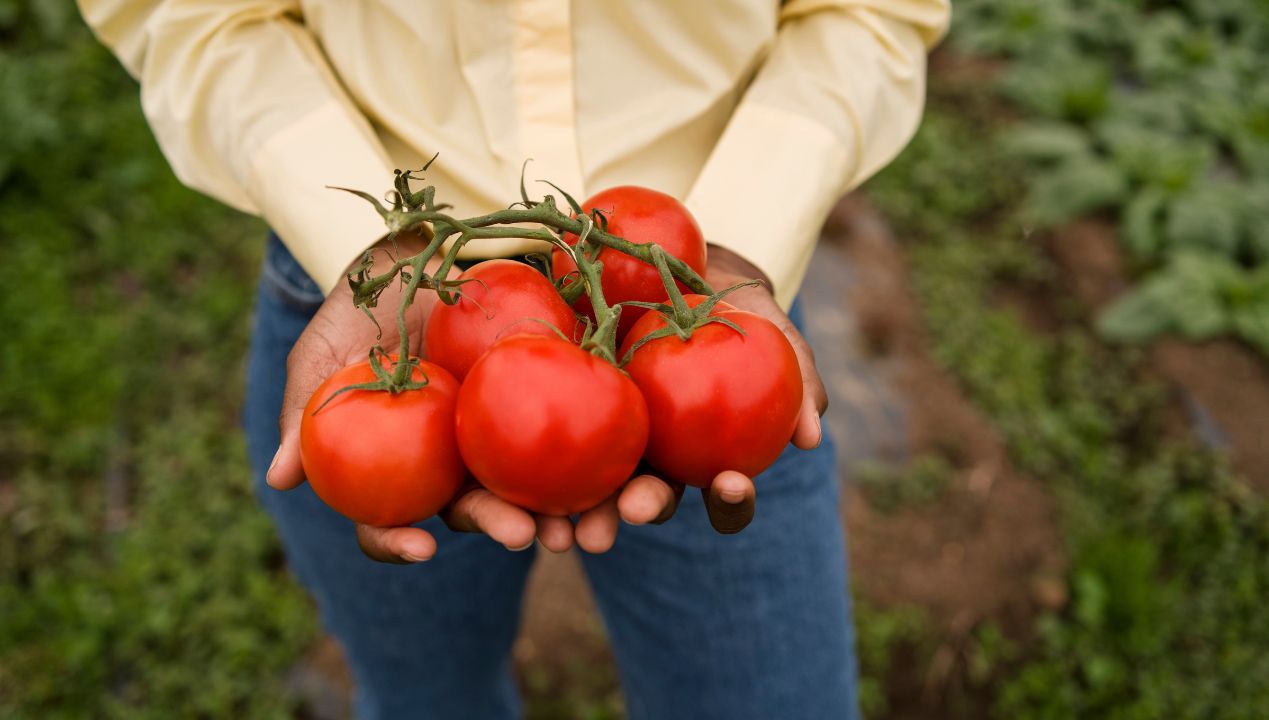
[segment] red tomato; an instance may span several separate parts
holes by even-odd
[[[334,393],[345,386],[377,380],[367,360],[338,370],[317,389],[305,408],[301,429],[301,456],[306,478],[318,496],[335,510],[356,522],[383,527],[408,525],[436,514],[452,499],[466,475],[454,436],[454,416],[459,384],[448,371],[424,360],[414,372],[415,380],[428,379],[427,387],[395,394],[379,391],[354,390],[341,394],[315,412]]]
[[[699,227],[685,206],[673,197],[655,190],[636,186],[620,186],[599,192],[582,204],[586,213],[598,208],[605,214],[609,233],[639,244],[656,242],[669,254],[683,261],[699,274],[704,274],[706,265],[706,244]],[[667,294],[655,267],[638,259],[610,249],[605,249],[598,255],[602,263],[602,288],[608,305],[629,301],[661,302],[667,299]],[[553,274],[558,279],[577,270],[575,263],[564,251],[557,249],[553,251]],[[628,307],[623,309],[617,337],[622,339],[645,310]],[[589,300],[583,295],[575,305],[578,311],[594,319]],[[570,234],[564,237],[569,244],[575,244],[578,238]],[[681,291],[687,291],[686,287],[679,283]]]
[[[479,357],[504,335],[522,333],[554,336],[554,332],[540,321],[545,321],[571,339],[578,319],[547,277],[529,265],[511,260],[499,259],[478,263],[460,275],[459,279],[474,280],[461,286],[461,296],[454,305],[436,304],[427,322],[425,338],[426,355],[432,361],[448,370],[461,381]]]
[[[686,342],[673,335],[650,341],[637,350],[625,368],[639,388],[648,405],[651,429],[645,459],[669,479],[706,488],[718,473],[731,469],[753,477],[771,465],[792,438],[803,394],[800,369],[793,348],[777,326],[765,318],[721,303],[710,313],[730,320],[746,331],[745,336],[718,322],[697,328]],[[649,311],[632,328],[621,351],[622,358],[637,341],[667,324],[661,314]],[[701,295],[688,295],[689,305],[695,306],[706,299]]]
[[[559,338],[519,335],[501,340],[473,366],[460,391],[457,408],[457,434],[459,449],[472,472],[486,488],[510,503],[547,515],[569,515],[590,509],[608,498],[630,478],[646,446],[649,418],[644,400],[629,378],[612,365]]]

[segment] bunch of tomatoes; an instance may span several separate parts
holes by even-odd
[[[590,509],[617,492],[642,464],[666,480],[705,488],[724,469],[755,476],[774,462],[793,434],[803,390],[796,355],[781,330],[771,321],[722,302],[727,291],[710,296],[688,293],[663,262],[653,262],[560,231],[548,275],[526,263],[503,259],[479,262],[457,277],[457,291],[436,305],[425,326],[423,359],[382,354],[337,371],[311,396],[301,425],[301,456],[308,481],[322,500],[353,521],[378,526],[406,526],[441,512],[470,477],[506,501],[540,514],[566,516]],[[697,274],[706,271],[706,243],[694,219],[678,200],[651,189],[625,185],[598,193],[574,210],[599,220],[608,234],[657,248],[652,257],[676,258]],[[409,384],[384,391],[374,382],[407,363]]]

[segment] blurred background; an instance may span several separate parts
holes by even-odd
[[[1257,0],[957,0],[953,35],[932,58],[928,117],[900,160],[833,211],[805,292],[814,340],[834,393],[831,424],[841,443],[865,705],[870,718],[1257,718],[1269,713],[1269,175],[1269,4]],[[136,86],[86,31],[70,0],[0,0],[0,618],[0,718],[346,717],[350,687],[337,647],[320,633],[311,604],[288,574],[269,523],[252,498],[239,422],[245,344],[265,227],[182,188],[167,169],[141,116]],[[531,718],[621,718],[621,699],[604,634],[573,558],[542,561],[532,578],[524,631],[515,649]]]

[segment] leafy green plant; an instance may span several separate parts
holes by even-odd
[[[1199,339],[1234,332],[1269,355],[1269,264],[1247,271],[1219,256],[1195,253],[1184,253],[1171,256],[1166,266],[1150,276],[1124,296],[1098,318],[1097,327],[1105,337],[1125,341],[1140,341],[1161,333],[1172,332],[1191,339]]]
[[[1120,239],[1147,285],[1122,299],[1099,326],[1114,340],[1145,340],[1163,332],[1179,332],[1191,339],[1231,334],[1264,351],[1263,319],[1248,319],[1248,310],[1226,307],[1230,296],[1246,290],[1262,293],[1261,271],[1269,262],[1269,235],[1262,220],[1269,211],[1269,90],[1261,80],[1264,56],[1269,52],[1269,14],[1257,0],[1151,2],[1112,0],[964,0],[958,7],[954,40],[966,51],[1010,58],[999,88],[1027,116],[1001,138],[1007,152],[1029,167],[1026,219],[1043,228],[1091,213],[1111,213],[1120,220]],[[1197,262],[1173,256],[1202,252],[1214,257],[1196,274]],[[1201,306],[1209,318],[1193,323],[1191,303]],[[1258,297],[1242,305],[1264,306]]]

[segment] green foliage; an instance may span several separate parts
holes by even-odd
[[[1269,214],[1269,84],[1263,82],[1263,59],[1269,55],[1269,12],[1262,0],[1177,0],[1167,3],[1117,0],[963,0],[957,7],[956,44],[965,50],[1010,58],[999,87],[1028,116],[1003,138],[1008,152],[1029,164],[1028,220],[1043,227],[1095,212],[1113,213],[1121,220],[1121,240],[1146,278],[1147,285],[1117,307],[1102,325],[1114,338],[1143,340],[1162,332],[1178,331],[1191,338],[1233,334],[1265,352],[1263,314],[1252,320],[1228,310],[1215,312],[1225,293],[1241,287],[1262,288],[1257,278],[1269,262],[1269,235],[1263,219]],[[1193,262],[1173,257],[1196,251],[1216,256],[1208,268],[1225,267],[1216,275],[1196,284]],[[1200,323],[1186,321],[1190,301],[1213,311]],[[1196,299],[1170,291],[1182,283],[1207,294]]]
[[[869,185],[870,194],[910,242],[915,282],[937,359],[957,376],[974,402],[995,422],[1018,468],[1045,481],[1060,503],[1067,544],[1071,551],[1070,604],[1062,613],[1043,616],[1034,630],[1039,640],[1015,664],[1013,649],[988,639],[984,656],[969,661],[980,680],[1003,667],[1013,668],[993,686],[998,717],[1024,720],[1186,718],[1228,720],[1257,717],[1269,703],[1269,654],[1269,616],[1261,608],[1269,582],[1269,503],[1231,475],[1220,459],[1164,434],[1165,394],[1144,381],[1135,354],[1107,347],[1080,324],[1080,310],[1051,302],[1059,329],[1038,334],[1013,312],[992,303],[993,289],[1002,282],[1029,284],[1038,295],[1057,298],[1044,255],[1021,230],[1031,215],[1022,197],[994,179],[1000,169],[1085,150],[1091,141],[1060,125],[1004,130],[989,116],[953,114],[937,103],[915,141],[898,161]],[[1210,253],[1175,253],[1163,273],[1147,280],[1138,292],[1168,295],[1148,301],[1127,299],[1102,318],[1108,332],[1209,331],[1209,325],[1235,316],[1250,324],[1265,317],[1262,267],[1249,271]],[[964,153],[962,140],[971,131],[1000,137]],[[943,187],[924,180],[940,174],[958,180]],[[1203,297],[1218,297],[1219,306],[1202,309]],[[916,186],[922,203],[911,201]]]
[[[525,720],[621,720],[626,716],[616,670],[610,659],[598,663],[592,658],[573,657],[560,667],[552,667],[539,663],[524,665],[522,682],[526,696]]]
[[[254,271],[258,263],[262,228],[179,186],[160,155],[140,114],[137,87],[79,23],[73,3],[0,0],[0,228],[5,260],[0,266],[0,324],[6,329],[0,361],[0,672],[0,715],[7,718],[152,717],[286,717],[293,705],[280,680],[314,631],[311,606],[282,568],[272,529],[251,496],[247,463],[237,420]]]
[[[855,480],[863,490],[871,506],[884,513],[891,513],[904,508],[927,506],[938,500],[946,490],[955,472],[946,459],[937,455],[922,455],[901,466],[879,463],[864,463],[855,470]]]
[[[914,677],[923,674],[925,668],[908,663],[897,665],[896,661],[903,655],[928,655],[928,644],[932,631],[930,620],[921,609],[908,606],[881,608],[858,600],[854,607],[857,653],[860,664],[859,696],[861,709],[866,717],[884,717],[890,707],[885,680],[897,672]]]
[[[1248,271],[1220,256],[1186,252],[1171,256],[1166,266],[1116,301],[1098,320],[1097,327],[1105,337],[1125,341],[1140,341],[1161,333],[1172,332],[1190,339],[1200,339],[1226,333],[1236,333],[1269,355],[1269,264]]]

